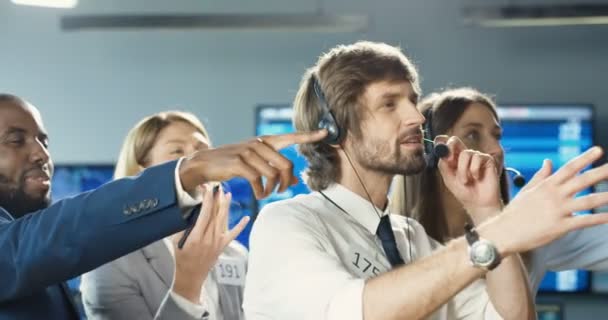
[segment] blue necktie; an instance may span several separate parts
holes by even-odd
[[[391,225],[389,215],[384,215],[386,216],[381,217],[379,225],[377,230],[377,234],[381,241],[385,253],[393,268],[405,264],[399,252],[397,247],[395,237]]]

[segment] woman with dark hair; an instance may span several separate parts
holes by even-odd
[[[438,135],[458,136],[470,148],[490,155],[495,159],[500,175],[500,190],[503,203],[507,204],[509,200],[509,182],[504,165],[504,152],[501,142],[502,129],[494,101],[486,95],[472,88],[459,88],[431,94],[421,101],[418,108],[430,122],[425,124],[425,130],[432,133],[431,139]],[[445,186],[438,170],[430,166],[419,175],[405,177],[397,176],[393,182],[391,193],[391,205],[394,212],[400,212],[416,219],[421,223],[429,235],[443,244],[452,239],[462,236],[464,223],[471,222],[469,217],[462,205]],[[532,290],[536,292],[546,271],[559,271],[573,269],[608,270],[608,226],[602,225],[570,233],[560,239],[540,248],[522,255],[528,271]]]

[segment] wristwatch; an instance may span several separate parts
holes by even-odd
[[[496,246],[491,242],[485,239],[480,238],[479,235],[471,224],[467,223],[465,226],[465,237],[469,246],[469,258],[474,266],[488,271],[492,270],[500,264],[501,258]]]

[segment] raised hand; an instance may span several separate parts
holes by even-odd
[[[458,137],[436,136],[435,143],[445,143],[450,151],[447,156],[439,160],[438,167],[445,185],[452,193],[463,205],[475,223],[477,223],[486,219],[487,217],[496,215],[501,210],[501,203],[499,183],[499,178],[494,158],[489,155],[473,150],[467,149],[464,143]]]
[[[503,246],[502,250],[508,253],[527,251],[546,244],[558,238],[571,231],[600,224],[608,223],[608,213],[598,213],[590,215],[573,215],[573,212],[588,210],[604,205],[608,203],[608,192],[595,193],[578,197],[574,197],[577,193],[603,180],[608,179],[608,164],[578,174],[584,169],[600,158],[603,152],[600,147],[594,147],[569,162],[552,175],[549,175],[551,168],[550,162],[546,161],[526,188],[522,190],[494,221],[499,223],[489,223],[481,228],[490,234]]]
[[[202,285],[225,247],[241,233],[249,221],[249,217],[243,217],[240,221],[232,230],[228,230],[228,219],[231,197],[230,193],[225,194],[221,190],[215,194],[209,187],[205,185],[203,195],[203,202],[200,214],[189,236],[181,249],[177,246],[184,232],[173,235],[172,240],[174,245],[175,269],[173,291],[185,298],[195,303],[199,303]]]
[[[217,181],[224,181],[237,176],[244,177],[250,182],[257,199],[268,196],[278,186],[278,191],[281,192],[291,185],[297,183],[297,179],[293,173],[293,164],[277,151],[293,144],[311,143],[322,140],[327,133],[326,129],[320,131],[264,136],[252,139],[246,142],[223,146],[216,148],[198,151],[183,161],[180,170],[180,179],[185,190],[190,191],[200,184]],[[262,182],[262,177],[266,177],[266,186]]]
[[[552,175],[552,164],[551,160],[547,159],[545,159],[542,164],[541,168],[536,172],[532,178],[520,191],[521,192],[529,189],[534,187],[547,178]]]

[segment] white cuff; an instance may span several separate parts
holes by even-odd
[[[188,300],[171,290],[170,295],[171,299],[173,299],[178,307],[193,317],[193,318],[200,319],[208,315],[207,308],[202,305],[196,304]]]
[[[190,209],[202,202],[202,194],[196,190],[193,194],[190,194],[184,190],[181,181],[179,174],[179,169],[184,159],[183,157],[179,159],[175,169],[175,185],[178,205],[182,210],[185,216],[190,212]]]

